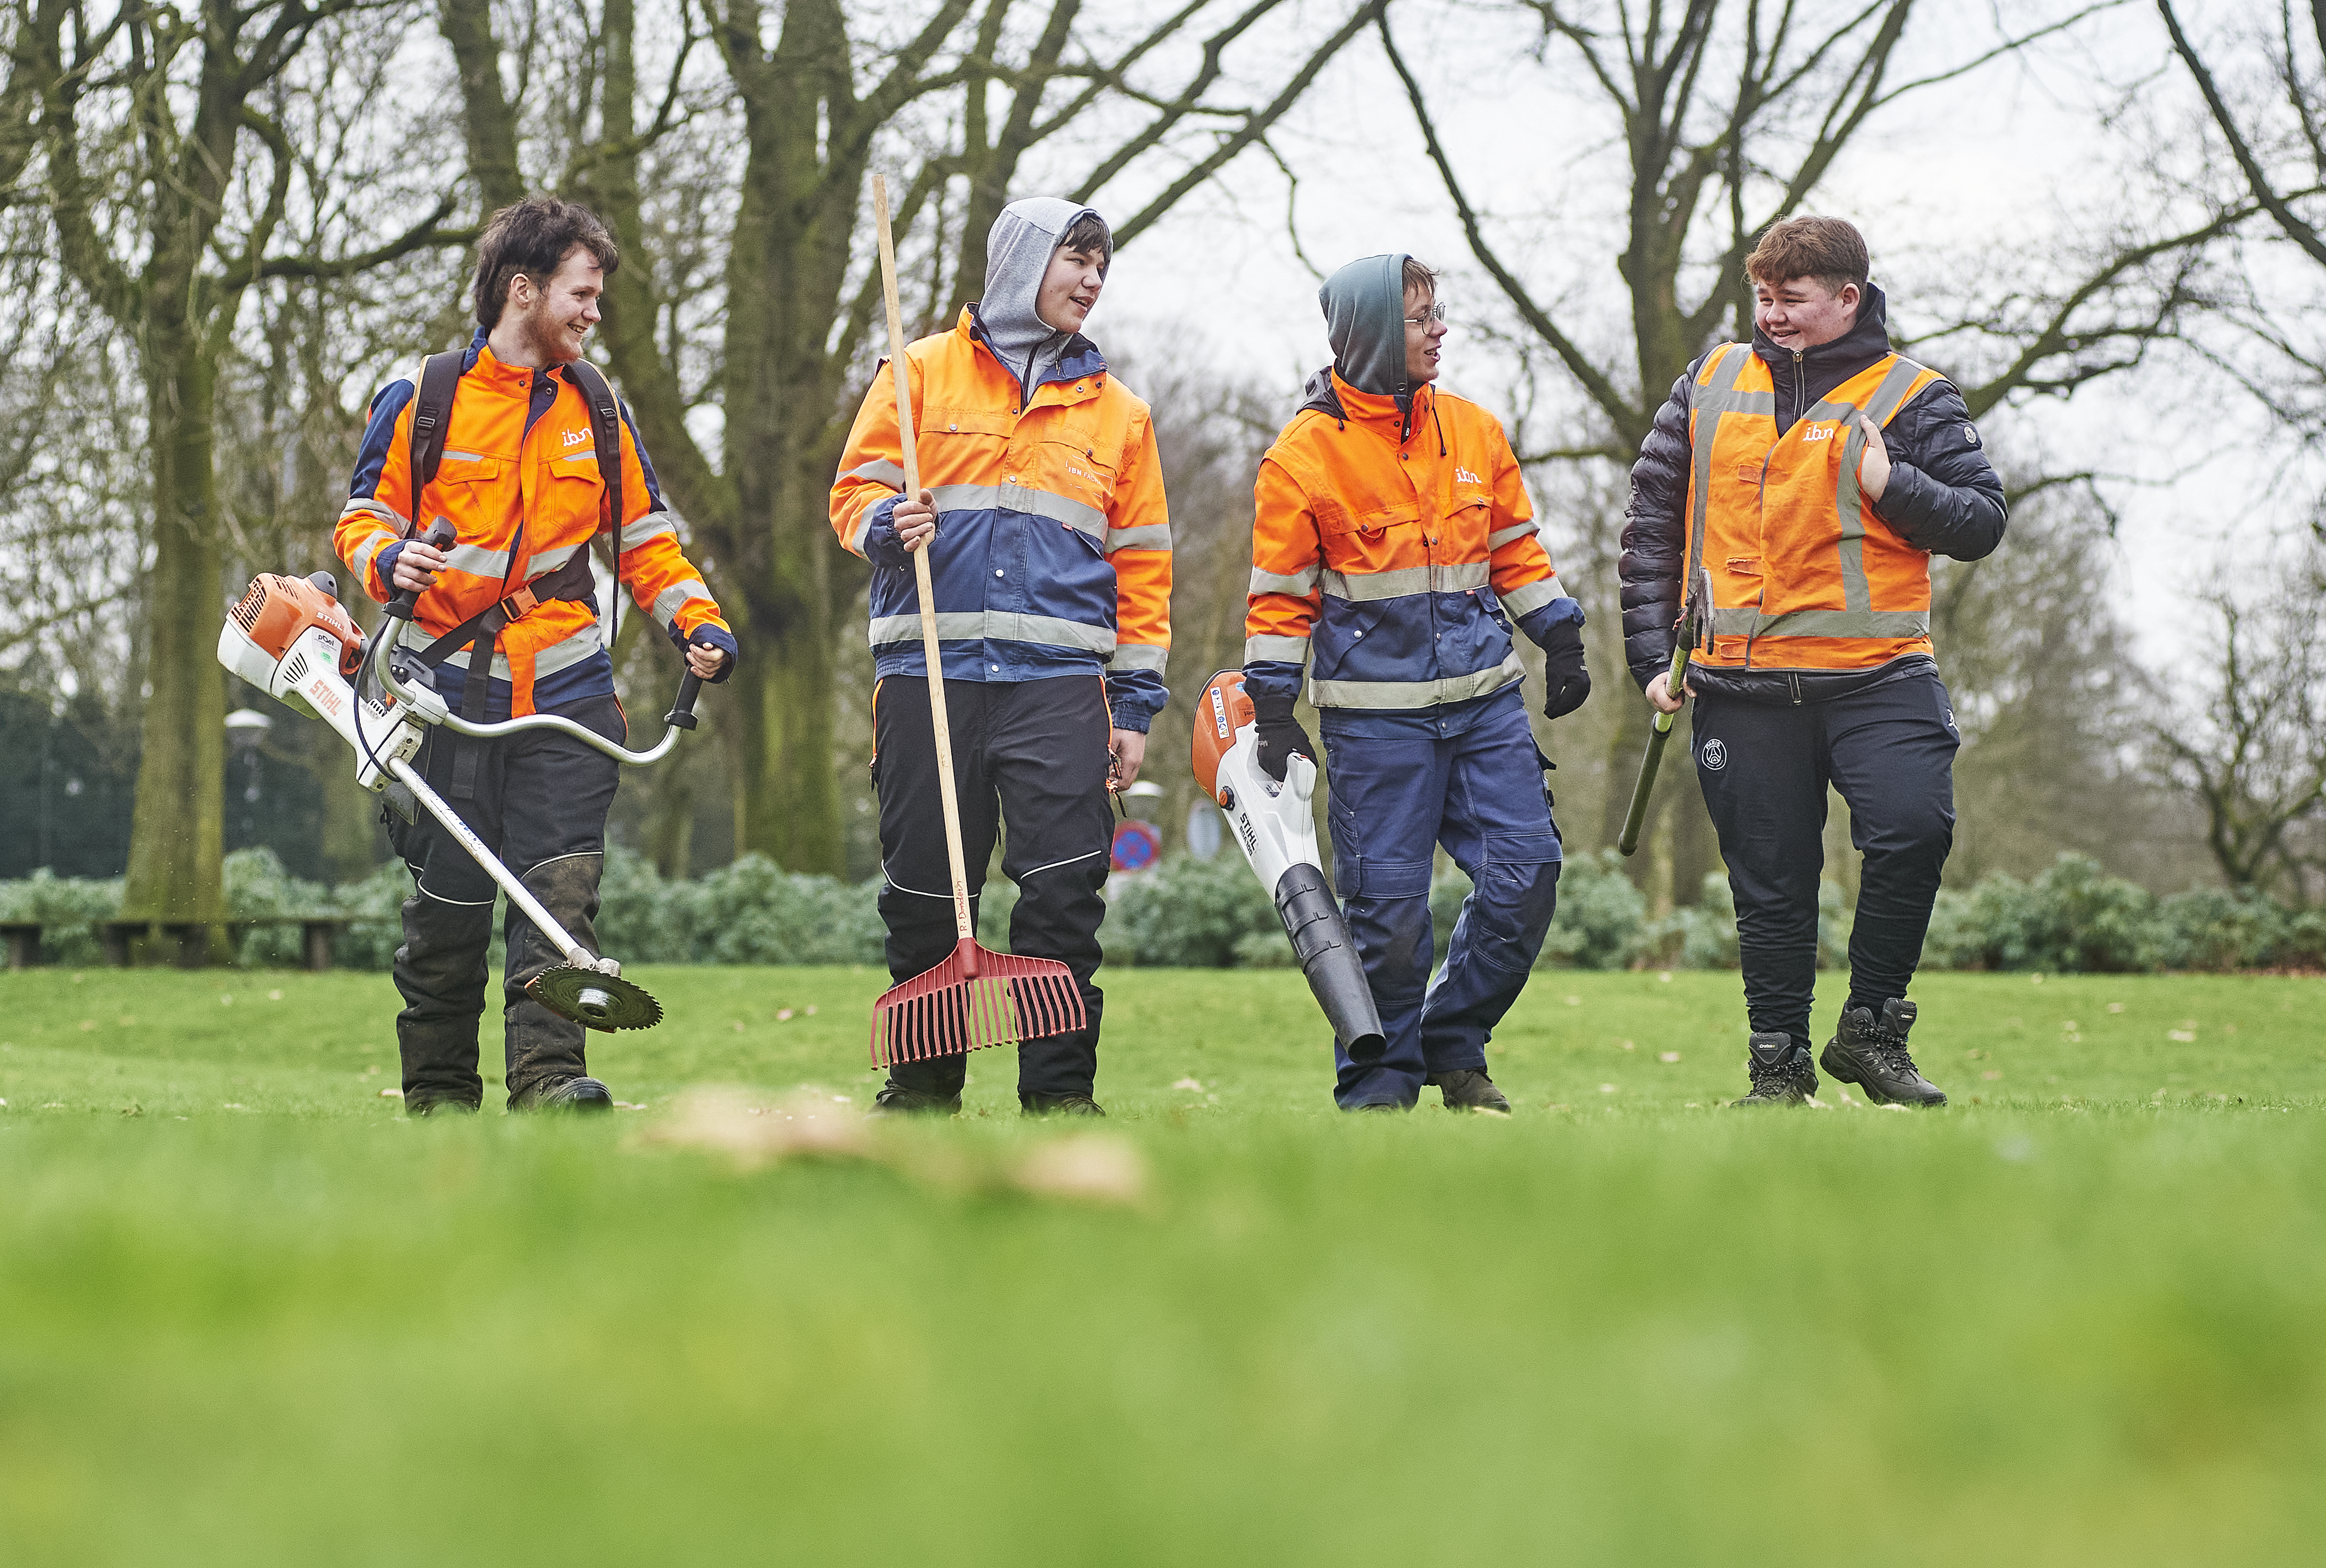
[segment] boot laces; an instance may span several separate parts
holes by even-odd
[[[1919,1072],[1910,1053],[1906,1037],[1877,1024],[1867,1035],[1869,1047],[1879,1066],[1890,1074],[1909,1079],[1919,1078]]]

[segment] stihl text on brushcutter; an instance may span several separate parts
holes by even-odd
[[[874,1065],[886,1066],[1086,1028],[1087,1011],[1069,968],[1062,961],[996,952],[977,943],[971,915],[928,549],[912,552],[958,939],[954,951],[943,963],[885,992],[875,1003],[870,1047]],[[921,492],[907,358],[898,291],[886,178],[874,175],[873,195],[900,440],[905,496],[917,498]]]
[[[391,630],[413,613],[410,591],[390,604],[370,644],[337,597],[336,582],[327,571],[306,578],[262,573],[231,610],[221,631],[217,655],[227,669],[268,694],[330,725],[356,750],[358,782],[368,791],[394,794],[396,785],[442,823],[563,956],[566,962],[544,971],[527,988],[536,1001],[565,1017],[600,1031],[651,1027],[662,1020],[661,1006],[645,990],[620,977],[619,962],[591,953],[574,940],[433,789],[411,763],[431,725],[481,738],[544,728],[570,735],[623,763],[647,765],[667,755],[681,732],[696,727],[693,707],[701,682],[690,670],[684,676],[660,742],[647,751],[631,751],[562,716],[531,715],[495,723],[473,723],[451,713],[441,695],[416,681]],[[442,549],[452,543],[452,525],[440,517],[425,537]]]
[[[1227,817],[1233,835],[1275,905],[1313,994],[1351,1060],[1362,1065],[1379,1061],[1386,1041],[1368,982],[1319,862],[1312,805],[1317,771],[1312,760],[1298,753],[1289,758],[1284,781],[1271,779],[1259,764],[1256,717],[1240,670],[1215,674],[1199,699],[1192,759],[1196,778]]]

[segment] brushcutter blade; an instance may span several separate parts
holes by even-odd
[[[1087,1013],[1070,969],[1061,961],[995,952],[964,937],[944,962],[886,992],[875,1003],[870,1044],[872,1064],[882,1067],[1071,1032],[1087,1026]]]
[[[634,983],[593,969],[562,964],[544,970],[526,987],[529,995],[552,1011],[590,1028],[608,1032],[654,1027],[663,1020],[662,1007],[651,995]]]

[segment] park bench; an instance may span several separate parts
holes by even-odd
[[[209,964],[209,926],[197,923],[116,920],[99,921],[0,921],[0,936],[5,936],[9,970],[32,968],[42,962],[41,937],[45,926],[96,927],[106,964],[128,967],[134,955],[133,942],[139,937],[175,941],[178,967],[198,969]],[[247,932],[256,927],[297,924],[301,929],[303,966],[319,972],[330,968],[332,939],[354,922],[349,916],[309,915],[233,920],[223,923],[237,947]]]

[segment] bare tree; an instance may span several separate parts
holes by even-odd
[[[1958,80],[2041,40],[2075,27],[2105,5],[2070,10],[1911,74],[1900,69],[1913,0],[1763,6],[1748,0],[1520,0],[1503,13],[1531,33],[1531,56],[1545,71],[1574,70],[1627,159],[1628,195],[1614,268],[1624,283],[1628,364],[1614,365],[1589,348],[1584,326],[1506,246],[1502,226],[1473,199],[1455,153],[1440,135],[1426,88],[1382,20],[1381,38],[1470,248],[1522,329],[1540,341],[1580,404],[1566,439],[1522,451],[1536,463],[1630,463],[1670,386],[1713,342],[1750,335],[1751,311],[1744,260],[1769,224],[1804,210],[1841,153],[1902,98]],[[2052,290],[2014,292],[1968,311],[1920,341],[1955,344],[1971,365],[1958,383],[1975,418],[2015,394],[2061,394],[2133,365],[2198,302],[2190,256],[2253,213],[2248,202],[2146,232],[2129,231]],[[1669,874],[1674,902],[1693,902],[1713,852],[1709,826],[1685,790],[1663,791],[1670,849],[1656,859]],[[1610,744],[1609,775],[1628,777],[1647,733],[1645,704],[1624,700]],[[1603,835],[1612,842],[1626,800],[1611,788]],[[1620,668],[1619,643],[1602,631],[1601,655]],[[1611,626],[1614,605],[1602,596],[1596,622]]]
[[[0,131],[0,146],[41,162],[58,254],[78,285],[135,348],[150,449],[154,556],[144,592],[149,688],[124,908],[132,916],[206,923],[220,920],[224,674],[211,654],[220,608],[224,559],[215,469],[217,378],[246,293],[268,276],[342,277],[444,242],[449,201],[387,243],[348,255],[284,255],[276,247],[298,172],[298,153],[265,98],[322,28],[356,11],[358,0],[202,1],[188,14],[125,0],[108,16],[81,0],[18,0],[10,74],[0,104],[26,117]]]
[[[2219,619],[2220,635],[2203,683],[2188,695],[2158,692],[2170,718],[2149,728],[2167,780],[2203,811],[2207,845],[2228,885],[2306,901],[2308,871],[2294,835],[2326,811],[2326,636],[2316,621],[2321,579],[2314,543],[2305,571],[2285,573],[2272,592],[2247,604],[2219,585],[2204,597]]]

